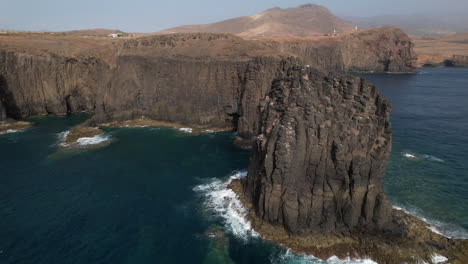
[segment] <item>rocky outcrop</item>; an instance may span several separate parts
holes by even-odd
[[[390,103],[380,95],[375,87],[361,78],[331,74],[323,74],[313,70],[296,66],[289,69],[285,75],[274,82],[272,89],[260,105],[260,120],[258,135],[250,164],[246,187],[259,216],[270,223],[284,225],[291,233],[326,232],[337,232],[356,229],[384,229],[390,221],[390,208],[383,190],[383,180],[387,161],[391,146],[391,127],[389,121]]]
[[[266,45],[274,47],[275,49],[294,54],[304,59],[305,63],[317,69],[329,71],[362,72],[415,72],[416,58],[413,49],[414,45],[409,37],[402,31],[398,29],[390,27],[384,28],[358,31],[353,33],[340,35],[333,37],[290,39],[278,40],[280,39],[265,40]]]

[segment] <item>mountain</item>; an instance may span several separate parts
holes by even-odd
[[[158,33],[164,34],[173,33],[208,32],[217,33],[231,33],[246,38],[295,37],[319,36],[332,33],[335,29],[337,33],[348,32],[354,30],[354,25],[335,16],[326,8],[322,6],[313,4],[308,4],[293,8],[288,8],[284,9],[278,8],[273,8],[258,14],[240,17],[227,20],[211,24],[201,25],[187,25],[164,30]]]

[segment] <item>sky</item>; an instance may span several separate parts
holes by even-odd
[[[434,14],[443,15],[466,12],[468,11],[468,0],[312,0],[237,0],[233,1],[219,0],[168,0],[164,1],[154,0],[0,0],[0,29],[46,31],[60,31],[78,29],[105,28],[118,29],[128,32],[155,32],[168,28],[188,24],[203,24],[215,22],[239,16],[255,14],[270,8],[277,7],[286,8],[308,3],[314,3],[326,6],[333,12],[340,15],[368,17],[372,16],[398,14]]]

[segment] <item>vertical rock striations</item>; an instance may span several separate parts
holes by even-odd
[[[246,189],[251,198],[259,216],[270,223],[282,225],[292,233],[349,231],[355,229],[382,229],[390,220],[390,208],[383,190],[383,180],[386,165],[391,146],[391,127],[389,121],[390,103],[378,93],[375,87],[361,78],[331,74],[326,75],[310,69],[295,66],[289,69],[285,75],[274,82],[272,89],[266,99],[260,103],[260,118],[259,131],[249,169],[246,185]]]

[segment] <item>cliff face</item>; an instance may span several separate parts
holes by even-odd
[[[402,47],[410,47],[395,44],[395,38],[375,39],[371,37],[362,37],[363,33],[347,36],[326,38],[325,44],[320,40],[300,39],[284,42],[279,40],[263,41],[246,40],[227,34],[195,33],[153,36],[132,39],[112,40],[108,38],[46,35],[4,36],[0,37],[0,74],[3,78],[0,89],[1,117],[20,118],[40,114],[62,114],[84,111],[93,112],[95,116],[87,123],[94,125],[99,123],[144,117],[157,120],[196,125],[236,128],[242,136],[249,137],[257,134],[257,104],[271,88],[272,81],[294,61],[320,69],[337,71],[354,69],[385,70],[375,53],[366,53],[370,48],[352,43],[372,39],[368,46],[378,45],[375,50],[384,50],[388,47],[394,47],[401,59],[391,63],[403,69],[411,70],[405,66],[403,56],[411,57],[411,48],[405,52]],[[367,56],[365,61],[356,57],[363,57]]]
[[[402,31],[398,29],[389,27],[376,29],[359,31],[353,33],[340,35],[335,37],[329,37],[294,39],[286,39],[282,40],[276,39],[264,42],[268,45],[272,46],[279,50],[291,53],[303,58],[305,62],[314,68],[329,71],[364,72],[372,71],[377,72],[411,72],[415,71],[416,59],[413,49],[413,45],[410,38]]]
[[[240,134],[247,137],[252,135],[256,125],[257,105],[271,87],[272,80],[277,77],[288,62],[274,57],[256,57],[246,60],[211,61],[168,58],[159,58],[140,56],[123,56],[118,58],[116,67],[112,72],[113,77],[107,86],[102,89],[101,96],[97,100],[97,107],[94,116],[91,121],[97,124],[111,120],[116,121],[129,120],[144,117],[149,119],[180,123],[191,125],[198,125],[216,127],[237,128]]]
[[[381,229],[390,219],[390,208],[383,191],[383,180],[387,160],[391,147],[391,129],[389,121],[390,104],[377,92],[376,88],[360,78],[331,74],[325,75],[307,68],[294,67],[289,69],[285,75],[275,81],[269,94],[260,104],[260,128],[249,169],[246,188],[260,217],[271,223],[285,226],[290,232],[297,233],[350,230],[354,228]]]
[[[33,55],[22,53],[0,51],[0,73],[2,77],[0,91],[0,98],[6,110],[7,115],[12,118],[18,118],[40,114],[63,114],[84,111],[94,111],[95,99],[100,86],[105,83],[106,77],[106,67],[96,60],[90,58],[79,62],[73,58],[58,56],[53,54],[37,55]]]

